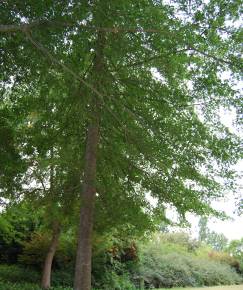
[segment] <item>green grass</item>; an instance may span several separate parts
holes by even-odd
[[[193,288],[189,287],[191,288],[172,288],[168,289],[166,288],[156,289],[159,290],[243,290],[243,285],[230,285],[228,286],[219,286],[207,287]]]
[[[29,283],[12,283],[4,282],[0,281],[0,290],[41,290],[41,289],[38,285]],[[166,288],[156,289],[159,290],[243,290],[243,285],[231,285],[229,286],[215,286],[211,287],[193,288],[169,288],[171,289]],[[53,287],[52,290],[72,290],[72,288],[67,287]]]

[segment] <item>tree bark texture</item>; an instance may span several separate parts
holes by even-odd
[[[93,212],[94,211],[95,193],[96,162],[96,154],[98,142],[98,126],[90,125],[88,131],[87,141],[86,156],[85,181],[83,186],[82,207],[80,213],[80,224],[78,238],[78,245],[76,259],[74,290],[91,290],[91,267],[92,245]]]
[[[92,246],[92,239],[93,221],[96,187],[97,152],[99,141],[99,130],[100,108],[100,101],[96,94],[92,91],[91,110],[90,119],[87,133],[85,157],[84,179],[81,199],[80,220],[78,236],[78,243],[76,257],[74,285],[74,290],[91,290],[91,278]],[[95,89],[101,90],[103,66],[103,38],[102,33],[99,33],[98,38],[92,76],[95,83]]]
[[[47,289],[51,287],[51,276],[52,264],[54,256],[55,255],[59,240],[60,232],[60,226],[58,222],[55,222],[53,225],[53,230],[52,239],[45,259],[42,276],[41,286],[43,289]]]

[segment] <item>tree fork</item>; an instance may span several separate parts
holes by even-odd
[[[100,100],[97,100],[93,95],[91,103],[91,117],[87,132],[85,158],[84,179],[81,199],[80,220],[78,235],[78,243],[76,257],[74,284],[74,290],[91,290],[91,278],[92,246],[92,241],[93,219],[95,199],[96,188],[95,184],[96,180],[97,158],[97,152],[99,141],[99,122]],[[103,68],[103,57],[104,37],[103,33],[99,33],[98,38],[92,76],[95,77],[96,83],[96,87],[99,89],[101,85],[101,80]]]

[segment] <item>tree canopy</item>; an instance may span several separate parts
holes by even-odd
[[[35,180],[43,184],[38,196],[46,195],[43,189],[50,182],[52,171],[58,184],[54,196],[59,205],[80,197],[81,205],[80,237],[91,234],[93,209],[96,202],[95,222],[102,217],[111,223],[122,218],[122,223],[130,223],[145,230],[158,218],[165,218],[166,205],[173,205],[183,218],[188,211],[203,214],[216,213],[210,206],[210,200],[223,195],[223,188],[230,187],[233,174],[231,167],[240,156],[240,139],[221,124],[217,109],[234,107],[239,116],[242,110],[242,99],[234,84],[240,77],[242,60],[240,59],[241,31],[237,24],[240,18],[240,1],[149,1],[125,1],[21,1],[2,1],[0,30],[1,36],[1,86],[3,106],[14,112],[18,154],[27,166],[25,181],[31,171],[35,171]],[[152,206],[147,197],[148,193],[157,200],[156,206]],[[88,284],[81,289],[89,289]],[[82,222],[91,226],[86,228]],[[9,163],[12,169],[15,163]],[[227,180],[222,184],[221,179]]]

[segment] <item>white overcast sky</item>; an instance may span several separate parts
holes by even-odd
[[[220,221],[216,219],[210,219],[209,224],[210,229],[215,231],[219,233],[223,233],[229,240],[243,238],[243,215],[240,216],[235,213],[237,210],[236,205],[236,201],[233,194],[228,194],[223,201],[213,202],[213,207],[219,210],[224,210],[228,215],[232,217],[232,220],[224,221]],[[238,132],[234,125],[236,116],[235,111],[227,112],[222,109],[220,113],[221,118],[221,122],[229,128],[233,132],[242,136],[243,136],[243,132]],[[238,190],[237,194],[239,200],[240,196],[243,200],[243,179],[237,180],[238,185]],[[243,160],[240,160],[235,166],[235,168],[239,174],[243,177]],[[191,218],[192,222],[195,228],[195,219]],[[239,84],[239,87],[242,87],[242,84]]]
[[[218,201],[211,204],[216,209],[220,210],[225,211],[227,215],[231,217],[231,220],[222,221],[218,219],[213,218],[209,219],[208,225],[209,229],[218,233],[222,233],[230,240],[243,238],[243,215],[239,217],[236,213],[237,209],[235,197],[230,193],[228,193],[223,200]],[[220,108],[218,112],[222,123],[229,128],[231,132],[243,137],[243,132],[238,130],[240,128],[235,127],[236,119],[236,112],[233,108],[230,112],[230,110],[225,110],[224,108]],[[188,215],[188,220],[191,224],[190,234],[194,237],[198,237],[198,225],[199,217]],[[236,184],[239,184],[237,195],[239,200],[240,196],[243,200],[243,180],[238,179]],[[234,169],[243,177],[243,159],[235,165]],[[155,79],[159,81],[163,82],[163,78],[157,70],[154,67],[151,71],[153,74]],[[168,217],[172,218],[172,220],[176,220],[176,214],[171,210],[167,211]],[[239,82],[236,87],[236,88],[243,91],[243,84]],[[222,76],[222,78],[227,79],[230,74],[225,72]],[[152,204],[157,202],[150,198],[152,197],[148,195],[148,198]]]
[[[210,218],[208,222],[208,226],[210,230],[218,233],[222,233],[230,240],[243,238],[243,215],[239,216],[237,213],[237,202],[233,193],[229,193],[221,200],[212,202],[213,209],[214,208],[225,212],[231,218],[223,221],[215,218]],[[236,115],[234,111],[225,111],[223,108],[220,112],[221,122],[230,129],[230,131],[239,135],[243,137],[243,132],[239,132],[234,125]],[[193,237],[198,237],[198,225],[199,217],[192,215],[188,215],[188,219],[191,224],[191,229],[187,229]],[[243,179],[238,178],[237,182],[238,186],[238,191],[236,195],[239,202],[240,197],[243,199]],[[243,177],[243,160],[240,160],[234,167],[237,172]],[[168,214],[173,216],[173,213]]]

